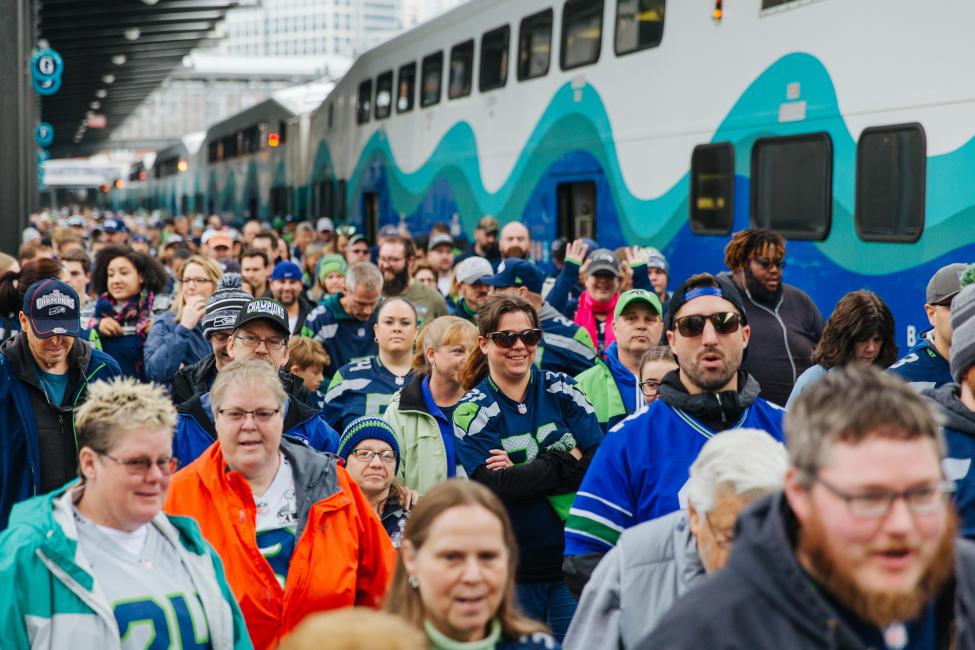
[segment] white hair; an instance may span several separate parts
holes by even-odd
[[[785,447],[762,429],[746,429],[727,430],[715,436],[706,443],[690,468],[690,477],[685,487],[688,502],[700,513],[709,513],[718,495],[723,492],[729,492],[738,496],[748,496],[750,500],[781,489],[789,462]]]

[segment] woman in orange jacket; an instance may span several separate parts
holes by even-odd
[[[199,523],[204,536],[221,556],[231,588],[239,603],[255,648],[272,648],[309,613],[352,606],[378,607],[393,571],[396,551],[361,491],[332,456],[321,454],[281,438],[285,395],[275,371],[264,361],[254,359],[230,364],[220,371],[210,393],[218,439],[201,457],[175,475],[165,509],[169,513],[193,516]]]

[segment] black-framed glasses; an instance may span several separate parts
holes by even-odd
[[[912,513],[916,515],[926,515],[935,513],[945,505],[949,496],[955,491],[953,482],[945,481],[916,487],[901,492],[877,490],[854,494],[842,489],[814,474],[813,479],[846,503],[849,513],[855,518],[876,519],[885,517],[896,500],[903,499]]]
[[[659,380],[645,380],[639,384],[641,391],[645,397],[656,397],[658,394],[661,382]]]
[[[128,474],[146,476],[153,465],[157,467],[162,474],[166,476],[172,475],[178,467],[179,463],[178,459],[170,457],[166,457],[153,460],[147,457],[139,457],[127,459],[120,459],[103,452],[97,452],[99,456],[107,458],[124,467]]]
[[[507,330],[494,332],[489,334],[489,338],[497,345],[503,348],[510,348],[514,346],[516,341],[520,338],[526,347],[532,347],[537,345],[542,338],[542,329],[526,329],[528,330],[518,331]]]
[[[786,263],[784,259],[772,260],[764,258],[760,259],[754,257],[752,261],[753,261],[763,268],[765,271],[769,271],[771,268],[776,267],[780,270],[784,270],[786,266]]]
[[[275,337],[263,338],[251,335],[235,336],[245,347],[256,349],[263,342],[268,350],[282,350],[287,344],[287,339],[279,337]]]
[[[705,513],[704,518],[707,526],[716,544],[721,547],[726,548],[730,546],[734,539],[735,535],[734,527],[723,530],[717,528],[710,519],[709,513]]]
[[[398,456],[397,452],[393,450],[376,451],[359,447],[351,452],[359,461],[369,464],[375,456],[379,456],[382,463],[387,464],[395,463]]]
[[[706,322],[710,321],[717,333],[726,335],[736,332],[741,324],[741,316],[734,312],[718,312],[713,314],[703,315],[690,315],[675,319],[675,324],[678,331],[683,337],[696,337],[702,335]]]
[[[218,343],[224,344],[230,339],[231,333],[226,331],[224,332],[218,332],[211,333],[210,338]]]
[[[276,416],[282,410],[278,408],[273,409],[269,408],[264,408],[252,410],[247,410],[233,408],[229,409],[217,409],[217,413],[226,418],[232,422],[242,422],[249,414],[258,422],[266,423]]]

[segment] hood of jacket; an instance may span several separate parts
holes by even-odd
[[[617,342],[613,342],[606,350],[605,357],[605,362],[617,384],[623,386],[632,391],[636,389],[637,379],[630,370],[623,365],[619,358],[618,353],[619,352]]]
[[[674,370],[664,376],[659,389],[659,396],[668,405],[682,410],[707,424],[718,425],[712,428],[719,429],[733,425],[739,418],[743,410],[752,405],[758,399],[761,389],[757,381],[747,373],[740,370],[738,374],[738,391],[709,392],[690,394],[680,379],[679,370]]]
[[[328,309],[337,320],[346,319],[353,319],[354,317],[346,312],[340,303],[340,299],[345,295],[342,291],[334,294],[331,294],[322,299],[322,301],[318,304]]]
[[[960,385],[952,383],[943,385],[936,389],[925,390],[922,394],[937,405],[945,417],[945,427],[970,435],[975,436],[975,412],[971,411],[960,399]]]
[[[397,400],[398,410],[405,411],[419,412],[428,415],[430,415],[423,393],[422,383],[424,376],[414,374],[410,381],[393,397]]]
[[[26,334],[20,332],[13,338],[6,341],[0,350],[9,360],[14,376],[30,385],[40,388],[35,371],[37,367],[30,350]],[[69,373],[74,377],[75,372],[80,374],[86,372],[90,364],[93,354],[93,348],[87,344],[80,337],[74,339],[72,346],[68,354]],[[72,385],[77,382],[71,381]]]

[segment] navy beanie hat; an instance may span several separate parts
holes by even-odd
[[[400,450],[392,426],[382,418],[374,416],[363,416],[355,419],[345,428],[339,443],[338,454],[343,460],[347,461],[348,457],[360,442],[371,439],[384,441],[396,452],[397,458],[394,473],[398,473],[400,458]]]

